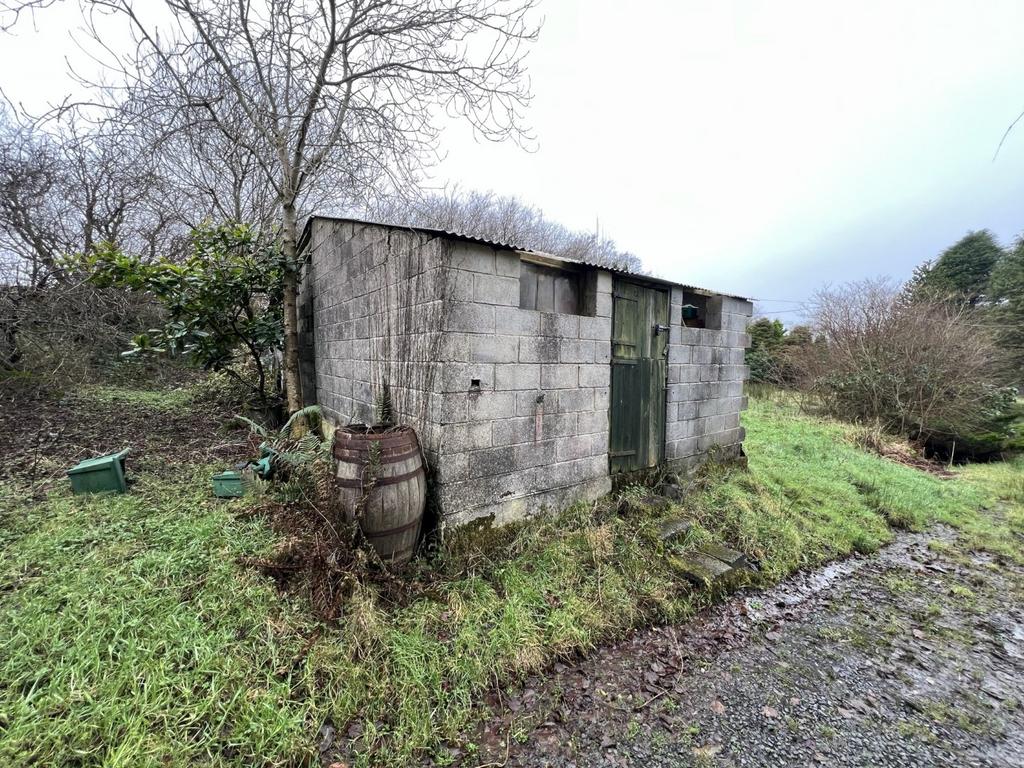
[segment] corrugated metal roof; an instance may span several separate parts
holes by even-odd
[[[353,217],[312,215],[307,220],[299,244],[299,251],[303,249],[308,239],[311,222],[316,219],[348,222],[358,224],[385,227],[423,233],[435,236],[533,255],[543,259],[557,261],[569,264],[579,264],[653,283],[683,288],[683,289],[725,296],[742,300],[751,300],[747,297],[687,284],[587,260],[567,257],[536,250],[522,245],[495,240],[459,232],[432,227],[381,222]]]

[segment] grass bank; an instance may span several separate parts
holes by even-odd
[[[329,718],[342,734],[352,722],[360,732],[358,764],[401,765],[458,737],[473,717],[474,700],[497,680],[509,680],[644,623],[683,620],[708,600],[675,574],[657,536],[659,516],[643,508],[621,517],[608,505],[577,506],[559,517],[504,531],[486,546],[466,538],[432,565],[435,578],[425,595],[403,605],[390,604],[371,584],[357,589],[338,627],[314,622],[302,600],[280,596],[271,580],[236,564],[239,557],[266,555],[276,543],[263,520],[246,514],[246,502],[217,502],[206,495],[210,467],[184,463],[157,476],[143,475],[128,496],[87,499],[53,491],[43,502],[27,502],[12,485],[0,490],[0,763],[133,766],[313,764],[317,730]],[[871,551],[892,538],[892,526],[922,528],[938,520],[958,527],[971,543],[1021,562],[1024,525],[1024,463],[972,467],[945,481],[867,453],[856,446],[852,430],[799,415],[783,402],[755,401],[746,417],[750,469],[722,468],[710,473],[680,510],[697,521],[684,546],[710,536],[730,542],[758,561],[764,582],[854,551]],[[156,407],[146,395],[130,407]]]

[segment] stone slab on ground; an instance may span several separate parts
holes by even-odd
[[[677,519],[667,521],[661,524],[659,532],[659,538],[664,542],[673,542],[682,539],[692,527],[692,522],[685,519]]]
[[[695,552],[675,557],[670,557],[670,561],[683,577],[698,587],[715,586],[725,583],[735,569],[719,560],[699,552]]]
[[[744,554],[734,549],[718,543],[712,542],[701,546],[701,552],[706,555],[718,560],[733,568],[742,568],[746,566],[747,562]]]

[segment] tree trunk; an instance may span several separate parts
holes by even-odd
[[[288,414],[294,413],[303,407],[303,400],[300,375],[298,339],[297,298],[299,267],[297,256],[297,224],[294,200],[283,203],[283,248],[287,267],[283,282],[284,359],[283,364]]]

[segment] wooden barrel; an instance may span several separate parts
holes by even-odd
[[[382,559],[398,564],[406,562],[412,557],[420,532],[426,501],[426,483],[424,463],[415,431],[407,426],[383,428],[358,425],[336,429],[333,450],[337,465],[337,480],[343,508],[349,520],[356,520],[365,535]]]

